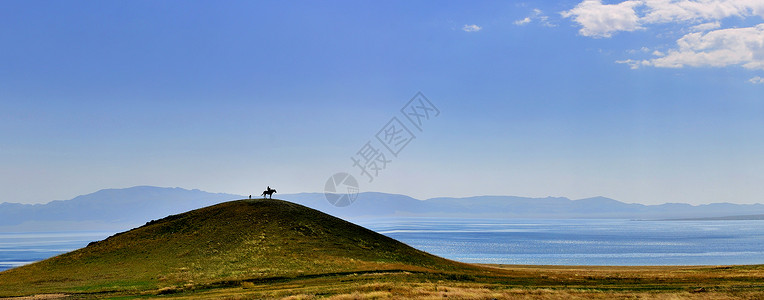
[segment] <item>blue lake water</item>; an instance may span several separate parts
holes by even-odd
[[[764,220],[746,221],[641,221],[619,220],[549,220],[527,219],[504,220],[494,219],[446,219],[408,218],[357,221],[361,225],[433,254],[459,261],[477,263],[566,265],[701,265],[764,264]],[[104,239],[114,232],[61,232],[57,233],[0,233],[0,271],[47,258],[86,246],[90,242]]]
[[[435,219],[400,219],[394,222],[384,220],[364,222],[364,226],[420,249],[433,254],[458,261],[476,263],[567,265],[716,265],[739,264],[764,264],[764,220],[746,221],[642,221],[620,220],[539,220],[533,219],[517,220]]]
[[[63,253],[75,250],[86,246],[89,242],[101,240],[115,233],[112,232],[46,232],[24,233],[4,233],[0,232],[0,271],[48,258]]]

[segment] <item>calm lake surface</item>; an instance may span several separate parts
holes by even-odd
[[[764,264],[764,220],[742,221],[641,221],[619,220],[549,220],[527,219],[504,220],[492,219],[446,219],[408,218],[404,219],[384,219],[355,221],[361,225],[433,254],[459,261],[477,263],[570,265],[699,265]],[[36,261],[86,246],[90,242],[104,239],[115,232],[62,232],[58,233],[0,233],[0,271]]]
[[[716,265],[739,264],[764,264],[764,220],[742,221],[642,221],[620,220],[541,220],[533,219],[517,220],[439,219],[400,219],[395,222],[381,220],[364,222],[364,226],[430,253],[458,261],[476,263],[566,265]]]
[[[34,233],[0,233],[0,271],[48,258],[63,253],[75,250],[83,247],[93,241],[102,240],[115,233],[111,232],[36,232]]]

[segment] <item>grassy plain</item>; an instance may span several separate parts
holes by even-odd
[[[450,272],[446,273],[428,272],[419,273],[403,271],[359,273],[269,281],[244,281],[225,287],[176,293],[171,298],[188,299],[200,297],[237,299],[261,298],[314,299],[516,299],[764,299],[764,266],[626,267],[514,266],[491,266],[467,272]]]

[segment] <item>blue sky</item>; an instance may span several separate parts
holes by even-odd
[[[280,193],[321,192],[329,175],[346,171],[359,178],[362,190],[405,194],[418,197],[493,195],[589,197],[603,196],[634,203],[686,202],[696,204],[716,202],[764,203],[764,174],[764,4],[746,0],[672,1],[586,1],[465,2],[387,1],[262,2],[164,1],[2,1],[0,10],[0,202],[42,203],[108,188],[148,185],[193,188],[216,192],[258,194],[267,184],[278,188]],[[369,183],[350,160],[398,112],[419,90],[440,110],[410,144]]]

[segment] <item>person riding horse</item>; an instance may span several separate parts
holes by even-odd
[[[272,194],[277,192],[276,191],[275,189],[271,189],[268,185],[266,192],[265,190],[261,195],[265,198],[267,198],[269,195],[272,200]]]

